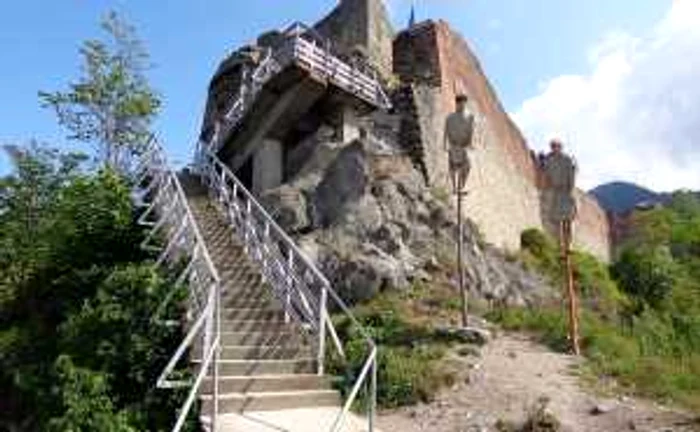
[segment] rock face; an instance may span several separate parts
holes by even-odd
[[[262,198],[264,205],[271,209],[278,222],[296,238],[301,246],[321,267],[336,289],[346,300],[357,301],[370,298],[382,290],[407,288],[412,283],[429,279],[431,272],[446,266],[453,260],[457,228],[453,211],[448,202],[435,197],[407,156],[399,153],[390,154],[379,152],[368,137],[345,144],[336,141],[315,139],[317,144],[313,153],[304,163],[314,169],[302,166],[298,174],[281,187],[266,192]],[[531,303],[547,294],[546,284],[514,263],[510,263],[494,248],[480,246],[476,228],[469,223],[464,234],[469,285],[473,294],[483,298],[518,304]],[[392,168],[389,176],[382,167],[384,163]]]

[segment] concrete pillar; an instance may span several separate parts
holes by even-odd
[[[276,187],[282,184],[283,176],[283,147],[281,141],[270,139],[263,139],[257,149],[253,157],[253,175],[252,190],[254,194],[258,195],[268,190]]]
[[[348,143],[360,137],[360,126],[358,117],[354,109],[350,106],[343,106],[342,111],[342,139],[343,143]]]

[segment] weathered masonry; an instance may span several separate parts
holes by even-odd
[[[317,156],[323,142],[337,149],[358,139],[371,144],[367,154],[367,170],[389,176],[412,168],[418,173],[424,188],[448,190],[447,155],[442,148],[443,120],[453,108],[455,91],[464,91],[470,96],[472,107],[484,122],[483,144],[473,157],[475,166],[467,186],[471,193],[465,203],[465,214],[478,225],[488,242],[507,249],[518,249],[521,231],[532,226],[555,232],[547,218],[550,195],[542,186],[538,164],[522,135],[503,108],[468,43],[444,21],[424,21],[394,34],[381,0],[341,0],[337,8],[313,26],[294,25],[284,31],[272,31],[262,34],[254,44],[237,49],[221,63],[211,82],[201,137],[257,196],[285,187],[307,197],[315,196],[315,186],[306,181],[300,192],[300,175],[320,168],[312,162],[328,156]],[[604,212],[592,197],[579,192],[579,218],[575,230],[575,245],[605,259],[609,256],[609,223]],[[311,220],[302,231],[307,232],[321,228]],[[314,209],[297,208],[295,213],[307,213],[312,220]]]

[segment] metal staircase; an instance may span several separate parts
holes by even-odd
[[[277,300],[263,278],[257,265],[247,257],[243,245],[235,239],[235,234],[225,219],[210,201],[206,190],[194,175],[186,175],[180,177],[195,219],[209,248],[213,263],[221,278],[221,323],[219,369],[219,409],[222,413],[330,405],[339,405],[340,399],[338,392],[332,389],[328,377],[318,375],[312,339],[296,321],[290,319],[282,303]],[[212,408],[213,382],[209,377],[204,383],[202,395],[203,411],[208,413]]]
[[[176,175],[169,166],[164,151],[153,138],[133,169],[137,199],[145,208],[138,221],[150,230],[142,246],[160,251],[156,264],[176,274],[173,291],[154,314],[154,319],[171,319],[173,324],[184,322],[186,335],[157,380],[159,388],[187,388],[187,396],[174,423],[173,431],[180,431],[199,405],[199,417],[205,429],[218,431],[227,413],[232,413],[322,406],[337,407],[330,420],[302,430],[345,431],[350,410],[361,391],[364,397],[367,426],[361,429],[372,432],[376,401],[377,349],[372,340],[354,317],[323,275],[224,164],[215,155],[250,110],[267,82],[290,67],[304,70],[314,79],[335,87],[377,108],[390,108],[390,102],[376,77],[343,62],[331,53],[330,44],[313,34],[313,30],[296,23],[285,32],[286,42],[274,50],[269,50],[257,68],[249,74],[222,117],[216,120],[213,137],[197,145],[194,165],[185,173]],[[348,363],[345,352],[347,341],[340,340],[329,314],[330,310],[345,320],[364,344],[363,361],[360,367]],[[186,317],[162,317],[162,312],[182,285],[188,290]],[[326,373],[327,359],[332,356],[336,368],[346,366],[343,377],[352,384],[341,393],[333,388],[333,378]],[[355,358],[359,347],[356,335],[352,347]],[[190,371],[191,379],[183,378],[183,369]]]
[[[186,284],[189,294],[185,324],[187,334],[158,379],[157,385],[162,388],[188,388],[188,394],[172,430],[181,431],[196,402],[200,401],[200,418],[206,429],[218,431],[221,420],[228,413],[325,406],[337,406],[337,413],[328,426],[318,426],[320,430],[341,431],[359,391],[364,390],[368,431],[372,431],[376,399],[376,347],[323,275],[225,166],[201,144],[196,165],[186,174],[176,175],[169,166],[162,148],[153,140],[136,168],[137,190],[146,207],[139,221],[151,229],[142,246],[161,248],[157,263],[178,274],[174,288]],[[325,373],[327,358],[332,353],[341,363],[345,360],[345,342],[338,337],[328,310],[344,316],[364,339],[365,359],[360,370],[347,369],[353,385],[344,396],[332,388],[332,378]],[[181,379],[181,369],[189,363],[193,379]]]

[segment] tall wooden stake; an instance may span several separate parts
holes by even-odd
[[[457,208],[458,229],[457,252],[459,279],[459,286],[461,297],[462,324],[463,328],[468,326],[468,296],[464,282],[463,253],[463,231],[462,208],[462,200],[464,192],[458,189],[457,194]]]
[[[566,290],[568,298],[569,326],[569,337],[572,345],[572,349],[575,355],[580,355],[579,333],[578,310],[578,302],[574,279],[571,256],[571,246],[572,240],[571,221],[564,221],[560,222],[560,240],[561,254],[564,266]]]

